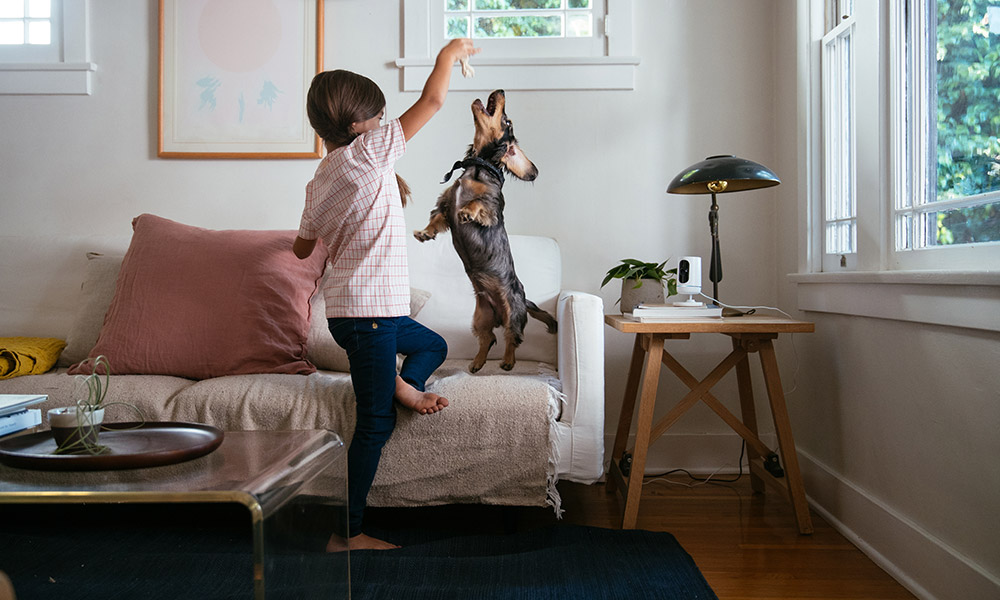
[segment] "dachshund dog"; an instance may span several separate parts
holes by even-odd
[[[556,333],[557,323],[553,316],[525,298],[524,287],[516,275],[503,217],[504,199],[502,191],[505,171],[524,181],[534,181],[539,171],[518,146],[512,123],[505,113],[505,93],[498,89],[489,96],[486,106],[478,98],[472,105],[475,128],[474,141],[467,151],[464,160],[457,162],[445,176],[443,183],[448,181],[455,170],[465,169],[456,181],[440,196],[425,228],[414,232],[415,238],[422,242],[435,238],[438,233],[451,229],[453,244],[475,289],[476,301],[472,329],[479,342],[479,351],[468,369],[474,374],[484,366],[489,350],[498,341],[493,331],[495,327],[504,327],[506,344],[501,369],[510,370],[515,366],[515,350],[522,342],[528,314],[544,323],[549,333]]]

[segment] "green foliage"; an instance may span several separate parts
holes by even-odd
[[[1000,36],[989,32],[987,9],[994,4],[993,0],[937,0],[937,198],[942,200],[975,195],[1000,190]],[[937,214],[938,244],[970,243],[980,241],[996,241],[1000,236],[1000,218],[996,204],[943,212]]]
[[[630,258],[622,260],[620,264],[609,269],[601,285],[602,288],[613,279],[621,279],[626,280],[635,279],[636,283],[632,288],[641,288],[643,279],[651,279],[662,283],[666,279],[667,296],[676,295],[676,289],[677,285],[676,278],[667,276],[676,274],[677,268],[665,270],[666,260],[659,264],[652,262],[645,262]]]

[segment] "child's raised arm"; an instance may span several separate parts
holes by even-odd
[[[406,111],[399,118],[405,139],[409,141],[430,119],[443,105],[449,88],[452,69],[455,62],[461,58],[478,53],[482,49],[474,47],[471,39],[454,39],[439,52],[434,67],[423,88],[420,98]]]

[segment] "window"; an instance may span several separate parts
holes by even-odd
[[[60,48],[59,44],[53,42],[53,28],[58,26],[58,20],[53,17],[50,0],[0,0],[0,47],[6,60],[11,61],[15,59],[26,62],[58,59]]]
[[[632,0],[404,0],[404,56],[396,62],[403,70],[404,91],[416,91],[422,88],[438,50],[450,39],[465,36],[472,37],[485,52],[472,60],[477,75],[472,79],[452,78],[452,88],[466,90],[519,89],[634,89],[634,67],[640,62],[632,54]]]
[[[811,271],[988,271],[1000,265],[1000,0],[882,0],[862,3],[851,0],[810,0],[810,36],[819,43],[813,56],[818,107],[811,188],[817,199],[814,208]]]
[[[898,0],[893,12],[894,22],[893,91],[895,110],[893,127],[894,149],[901,168],[894,187],[893,227],[894,255],[901,264],[919,265],[950,249],[968,250],[979,246],[996,247],[1000,241],[1000,6],[993,0]]]
[[[823,192],[824,218],[823,231],[824,249],[823,270],[832,270],[836,267],[854,267],[857,242],[856,177],[856,150],[855,45],[854,39],[855,21],[852,5],[838,1],[839,6],[829,21],[831,27],[822,40],[823,136],[825,150],[823,168]]]
[[[442,40],[459,37],[472,37],[486,52],[506,56],[599,56],[603,54],[604,37],[595,26],[594,14],[602,15],[604,0],[444,0],[443,20],[435,23],[442,31],[432,31],[432,35]]]
[[[798,273],[788,277],[796,285],[797,305],[800,310],[852,315],[994,331],[1000,331],[996,308],[1000,298],[1000,242],[995,210],[1000,202],[1000,148],[996,147],[1000,124],[1000,37],[999,0],[882,0],[872,1],[798,0],[798,39],[805,68],[799,70],[801,114],[807,117],[798,131],[807,156],[803,164],[802,220],[808,240]]]
[[[95,66],[88,61],[87,43],[87,0],[0,0],[0,94],[90,94],[90,76]]]

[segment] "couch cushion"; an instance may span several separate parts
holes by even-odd
[[[420,315],[420,322],[443,336],[448,343],[450,359],[472,359],[478,350],[478,342],[471,332],[472,317],[475,306],[474,292],[463,265],[453,246],[450,234],[445,233],[430,241],[421,243],[411,237],[408,241],[410,276],[411,285],[429,291],[431,296]],[[525,288],[526,297],[554,316],[561,287],[561,258],[558,244],[551,238],[533,236],[509,235],[516,272]],[[555,364],[557,360],[557,336],[547,333],[546,326],[529,316],[523,343],[517,353],[518,360],[533,360]],[[497,329],[498,342],[490,353],[490,358],[500,358],[503,353],[503,335]]]
[[[60,356],[57,366],[66,367],[85,360],[95,345],[99,336],[106,312],[114,297],[115,285],[120,271],[123,255],[106,255],[89,251],[84,281],[81,287],[81,294],[72,326],[66,338],[67,345]]]
[[[189,226],[148,214],[133,220],[133,238],[121,266],[113,299],[105,317],[98,341],[88,356],[106,355],[115,374],[162,374],[197,379],[245,373],[312,373],[316,368],[306,360],[306,344],[310,320],[309,298],[315,291],[326,261],[325,252],[316,251],[308,260],[298,260],[291,251],[295,231],[210,230]],[[80,362],[71,367],[70,373],[83,372]]]

